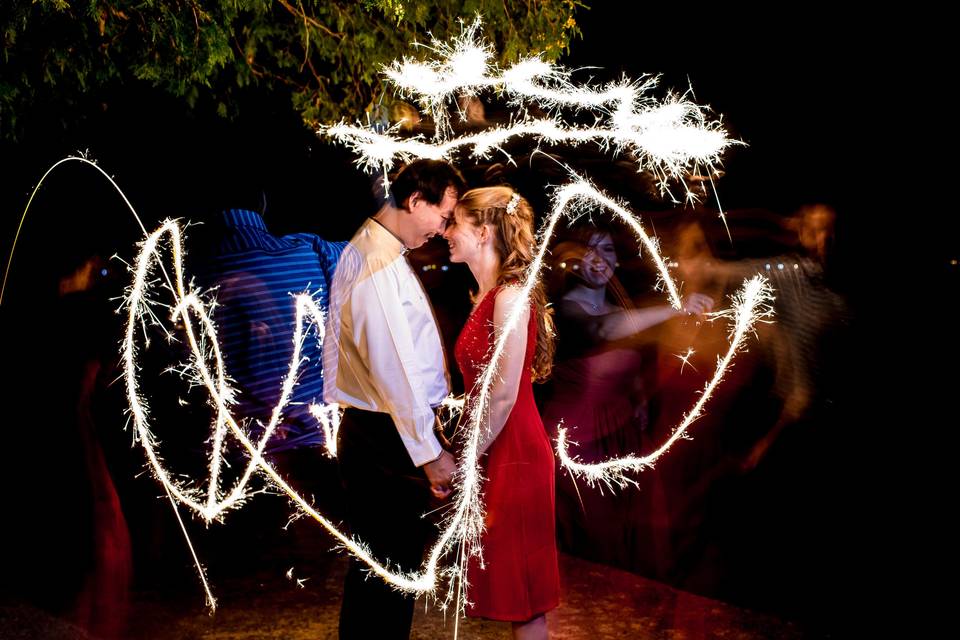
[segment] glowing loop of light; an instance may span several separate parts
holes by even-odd
[[[461,612],[467,553],[482,554],[479,542],[483,524],[478,446],[485,431],[484,418],[507,336],[516,328],[542,267],[550,238],[561,215],[575,216],[598,207],[608,209],[632,229],[653,260],[673,306],[681,308],[679,292],[658,249],[656,238],[649,237],[632,213],[576,175],[571,182],[555,191],[552,210],[538,233],[539,249],[524,278],[519,296],[496,343],[475,395],[469,399],[466,446],[456,479],[459,490],[442,523],[440,536],[418,573],[392,571],[389,559],[375,559],[362,541],[349,538],[290,487],[263,457],[264,447],[279,424],[294,387],[301,362],[300,349],[311,324],[323,340],[323,314],[309,295],[297,295],[294,351],[279,400],[258,443],[252,442],[229,409],[235,400],[219,350],[214,323],[201,297],[185,288],[180,227],[170,220],[146,239],[133,269],[135,276],[126,301],[128,316],[123,346],[124,377],[136,438],[145,450],[149,467],[172,501],[179,502],[209,521],[219,518],[250,496],[246,486],[257,471],[286,495],[299,511],[315,519],[346,549],[382,579],[402,591],[433,594],[442,579],[451,579],[443,609],[457,596],[457,614]],[[711,165],[730,142],[717,122],[707,122],[700,106],[673,97],[658,106],[643,94],[654,82],[614,84],[602,90],[573,86],[566,71],[537,58],[526,59],[499,74],[469,30],[451,47],[436,46],[448,55],[429,67],[432,86],[421,87],[415,77],[423,68],[398,66],[392,79],[404,89],[429,97],[428,104],[437,121],[442,124],[439,107],[462,89],[498,87],[514,100],[533,99],[548,107],[565,106],[593,110],[608,123],[597,127],[572,127],[555,118],[525,118],[512,126],[443,141],[444,127],[438,127],[438,141],[406,140],[342,124],[324,131],[359,152],[361,165],[386,170],[398,160],[419,157],[448,158],[457,148],[468,147],[481,156],[516,136],[531,136],[540,141],[575,143],[593,141],[617,151],[631,150],[641,169],[649,169],[663,180],[701,162]],[[138,381],[136,337],[140,323],[156,320],[149,306],[153,267],[161,269],[174,300],[172,318],[182,324],[192,357],[185,371],[208,390],[215,415],[206,493],[174,481],[161,462]],[[590,480],[622,485],[627,471],[641,471],[674,444],[700,412],[757,318],[764,316],[765,282],[759,279],[748,282],[732,310],[726,314],[734,323],[730,348],[692,411],[658,451],[644,458],[628,457],[585,466],[568,455],[563,431],[557,449],[565,468]],[[226,490],[221,487],[222,448],[227,437],[233,435],[249,454],[249,463],[234,486]],[[338,408],[319,405],[310,408],[325,436],[329,455],[335,455]],[[168,236],[175,277],[170,279],[160,259],[160,241]],[[440,567],[445,554],[458,549],[462,552],[455,566]],[[214,602],[198,560],[194,556],[212,609]],[[464,402],[446,401],[449,410],[461,409]]]
[[[126,389],[137,440],[144,449],[152,472],[174,499],[210,521],[223,516],[228,509],[240,506],[249,495],[246,488],[254,472],[258,471],[284,493],[299,510],[321,524],[350,552],[369,566],[372,571],[401,589],[418,593],[431,591],[436,583],[435,569],[431,568],[418,575],[394,572],[373,558],[366,545],[345,535],[290,486],[263,457],[264,448],[280,422],[296,381],[297,371],[302,363],[301,350],[309,322],[316,326],[320,341],[323,337],[323,313],[308,294],[296,296],[296,324],[293,355],[288,373],[283,380],[281,395],[261,438],[257,443],[251,441],[230,410],[235,394],[228,384],[214,324],[203,303],[195,293],[188,292],[184,284],[181,231],[176,222],[168,220],[144,242],[133,269],[135,277],[126,302],[128,314],[123,350]],[[136,359],[138,326],[152,315],[148,307],[152,267],[160,258],[159,242],[165,236],[169,237],[174,269],[173,283],[170,288],[175,300],[172,316],[182,324],[191,352],[190,369],[196,380],[206,388],[216,415],[211,452],[210,473],[206,500],[195,490],[175,481],[164,467],[157,452],[155,439],[149,428],[148,411],[141,396]],[[238,439],[251,458],[236,484],[226,493],[218,486],[222,446],[227,433]],[[328,429],[336,431],[335,407],[319,407],[319,411],[328,411]],[[194,315],[199,321],[201,332],[194,325]],[[213,359],[214,371],[207,363]]]

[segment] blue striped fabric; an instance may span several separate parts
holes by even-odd
[[[340,254],[348,242],[328,242],[316,235],[304,233],[278,237],[270,235],[260,214],[245,210],[229,210],[221,214],[222,232],[210,249],[210,258],[196,269],[196,282],[204,288],[216,288],[214,318],[227,372],[239,394],[235,415],[255,419],[249,426],[255,437],[259,437],[258,421],[261,425],[269,421],[292,357],[296,313],[294,299],[295,294],[309,292],[325,312],[328,307],[329,289]],[[281,451],[303,446],[317,446],[323,443],[322,433],[308,409],[310,402],[323,402],[322,350],[318,348],[316,330],[311,327],[302,352],[304,358],[291,403],[285,411],[281,427],[286,437],[273,437],[266,452]]]

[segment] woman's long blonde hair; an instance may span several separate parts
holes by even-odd
[[[534,248],[533,211],[528,201],[521,196],[511,212],[507,213],[507,207],[516,192],[511,187],[497,186],[468,190],[459,200],[458,205],[467,220],[476,226],[490,224],[495,231],[494,247],[501,261],[497,284],[501,285],[521,282],[533,258]],[[538,281],[531,293],[538,324],[537,343],[532,368],[533,381],[543,381],[550,375],[555,348],[555,340],[552,308],[548,307],[543,283]]]

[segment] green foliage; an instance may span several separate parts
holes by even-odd
[[[18,136],[18,116],[40,104],[52,107],[68,122],[70,113],[79,114],[101,100],[104,91],[143,82],[186,100],[191,106],[204,99],[223,117],[236,113],[238,90],[250,87],[260,90],[289,92],[293,105],[309,125],[346,118],[353,121],[380,102],[391,101],[380,81],[380,66],[415,51],[409,46],[412,41],[428,42],[430,33],[443,39],[460,33],[459,18],[470,20],[476,14],[483,16],[485,34],[495,42],[504,64],[527,52],[543,51],[551,59],[560,55],[579,32],[573,14],[583,6],[579,0],[464,0],[460,2],[437,0],[368,0],[364,2],[313,0],[11,0],[0,23],[3,42],[3,70],[0,76],[0,139]]]

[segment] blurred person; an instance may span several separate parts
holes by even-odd
[[[849,312],[845,299],[831,288],[829,280],[836,215],[834,209],[822,204],[802,206],[795,215],[785,221],[784,226],[796,234],[797,249],[756,264],[746,263],[751,269],[768,277],[776,293],[774,324],[766,330],[767,346],[775,371],[774,391],[782,400],[782,409],[774,425],[753,447],[744,460],[744,469],[749,470],[757,466],[786,427],[802,420],[824,400],[824,393],[830,393],[822,365],[827,342],[848,320]]]
[[[648,443],[647,397],[643,382],[644,359],[638,347],[642,333],[673,318],[700,316],[712,310],[713,300],[702,293],[691,293],[683,298],[680,311],[667,304],[636,308],[614,273],[618,265],[618,252],[610,226],[580,223],[553,250],[552,272],[556,274],[558,350],[549,397],[544,409],[545,424],[552,434],[562,420],[572,444],[571,453],[589,464],[629,454],[643,455]],[[654,477],[651,491],[618,491],[605,496],[598,487],[578,487],[572,477],[560,471],[558,481],[558,531],[562,546],[575,555],[649,573],[660,574],[663,539],[650,522],[664,507],[652,504],[661,498]]]
[[[833,214],[816,209],[783,220],[768,212],[727,212],[736,250],[752,257],[717,259],[710,238],[726,236],[723,229],[708,227],[709,219],[685,218],[666,235],[665,246],[681,279],[718,295],[735,292],[747,278],[760,274],[767,278],[774,292],[772,322],[759,323],[747,349],[740,353],[695,425],[693,446],[683,447],[657,466],[666,490],[672,551],[669,581],[679,587],[723,598],[747,598],[758,607],[772,607],[787,615],[804,616],[817,607],[804,604],[806,589],[827,566],[834,534],[823,522],[839,505],[837,486],[830,485],[845,461],[828,443],[837,437],[837,417],[831,405],[832,390],[843,370],[845,347],[839,340],[846,314],[844,300],[829,287],[824,267],[831,259]],[[664,434],[674,427],[714,369],[717,357],[728,348],[727,322],[695,325],[676,322],[659,333],[653,429]],[[692,346],[696,354],[682,360],[676,356]],[[809,474],[810,460],[816,460],[817,473]],[[833,587],[820,585],[817,592],[828,594]]]
[[[133,572],[131,538],[121,494],[134,469],[124,464],[130,437],[123,433],[122,408],[109,397],[110,383],[120,375],[116,339],[122,328],[115,301],[124,288],[107,261],[97,254],[88,255],[89,247],[73,245],[46,257],[57,279],[34,275],[35,299],[6,298],[1,316],[4,332],[18,343],[6,353],[8,366],[15,374],[7,376],[3,384],[19,422],[13,421],[4,445],[5,461],[0,475],[8,487],[4,541],[8,553],[0,581],[0,594],[11,590],[21,599],[71,621],[83,630],[82,635],[112,640],[127,637]]]
[[[191,269],[198,284],[210,291],[216,302],[212,317],[217,326],[219,344],[226,371],[237,393],[233,411],[246,427],[252,442],[258,443],[277,403],[293,356],[296,321],[296,294],[308,293],[325,314],[328,308],[330,284],[340,255],[347,242],[332,242],[311,233],[297,233],[281,236],[269,232],[264,216],[267,208],[266,194],[254,185],[236,185],[231,199],[245,206],[223,210],[191,239]],[[297,490],[330,498],[330,507],[335,508],[333,496],[337,488],[335,464],[327,459],[323,434],[309,406],[323,401],[322,353],[315,325],[304,332],[297,381],[277,428],[263,451]],[[231,439],[230,455],[246,464],[249,454]]]

